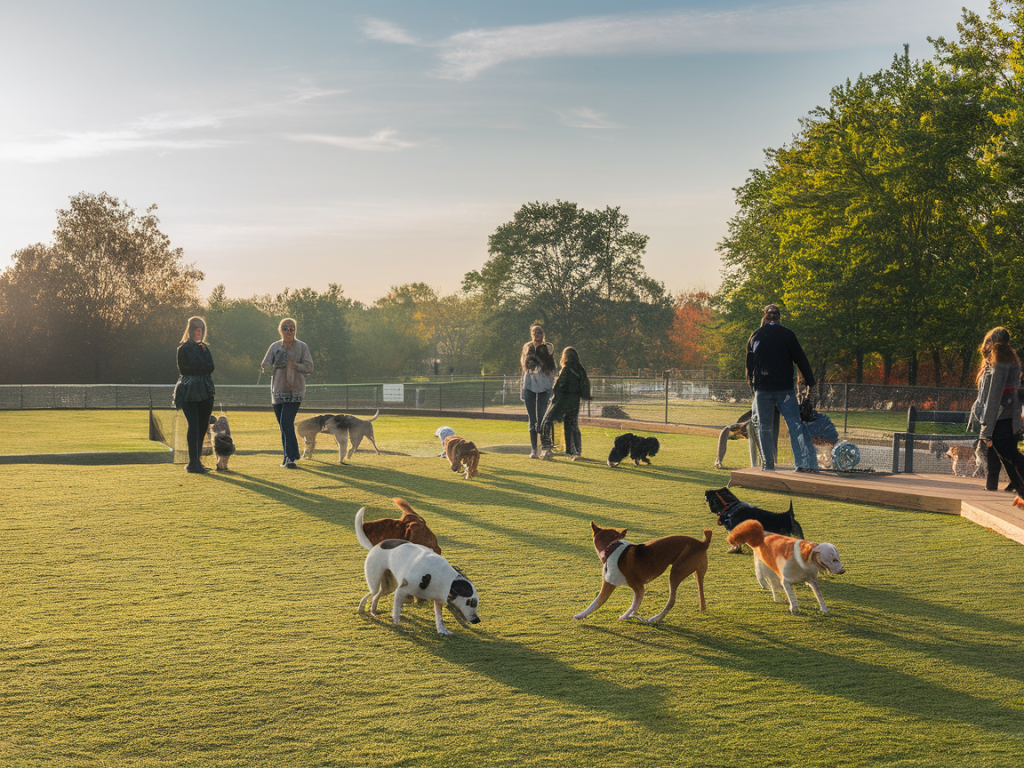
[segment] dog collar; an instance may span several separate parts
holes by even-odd
[[[740,501],[736,501],[727,505],[719,512],[718,517],[720,523],[722,515],[734,508],[744,503]]]
[[[617,539],[608,545],[600,556],[601,563],[605,563],[614,551],[625,543],[623,539]]]

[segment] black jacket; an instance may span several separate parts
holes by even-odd
[[[747,344],[746,367],[747,380],[753,390],[770,391],[782,391],[794,389],[793,368],[794,363],[798,367],[808,387],[814,387],[815,381],[811,367],[794,332],[777,323],[769,323],[762,326],[752,334]]]

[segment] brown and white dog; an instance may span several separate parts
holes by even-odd
[[[480,621],[478,613],[478,596],[474,586],[465,575],[451,565],[440,555],[423,546],[400,539],[388,539],[376,545],[372,544],[364,532],[363,519],[365,508],[361,508],[355,515],[355,531],[358,542],[368,551],[364,566],[364,571],[369,591],[359,603],[358,610],[361,614],[369,601],[371,615],[376,616],[378,603],[381,597],[393,593],[392,620],[395,625],[400,624],[403,604],[409,597],[433,601],[436,629],[439,634],[450,635],[442,620],[442,609],[445,603],[461,622],[474,624]]]
[[[454,434],[444,439],[445,456],[451,466],[453,472],[463,471],[465,479],[469,479],[477,475],[480,453],[474,443],[466,440]]]
[[[968,444],[950,445],[948,449],[943,455],[951,459],[952,463],[952,471],[954,476],[973,477],[985,476],[987,469],[987,457],[985,445],[978,439],[974,444]]]
[[[339,448],[339,463],[352,456],[359,446],[364,437],[369,440],[379,456],[380,452],[375,443],[372,422],[378,418],[379,410],[370,419],[364,420],[354,416],[342,414],[337,415],[323,414],[295,422],[295,431],[304,441],[303,459],[311,458],[316,446],[317,434],[328,433],[334,436]],[[351,447],[347,446],[351,441]]]
[[[400,498],[393,498],[392,502],[402,510],[402,517],[398,519],[386,518],[363,522],[363,530],[368,540],[374,545],[378,544],[388,539],[401,539],[427,547],[436,553],[441,555],[441,550],[435,535],[430,529],[423,518],[404,500]]]
[[[579,620],[586,617],[598,609],[618,586],[629,586],[634,593],[632,604],[618,619],[623,620],[632,617],[654,624],[664,618],[675,602],[678,585],[690,574],[696,574],[700,611],[706,610],[703,582],[707,567],[707,552],[713,531],[705,528],[703,541],[684,535],[667,536],[644,544],[632,544],[624,539],[627,529],[602,528],[591,521],[595,549],[603,564],[602,585],[599,594],[587,609],[572,618]],[[644,594],[644,586],[661,575],[671,565],[669,599],[660,613],[645,621],[638,612]]]
[[[778,534],[765,534],[761,523],[756,520],[747,520],[738,524],[728,535],[729,544],[747,544],[753,549],[755,556],[755,576],[762,589],[771,589],[773,602],[778,602],[777,589],[785,590],[791,613],[796,614],[799,609],[793,585],[802,582],[807,583],[817,599],[821,613],[829,612],[823,600],[817,581],[818,574],[824,570],[837,575],[845,572],[836,547],[829,543],[815,543]]]

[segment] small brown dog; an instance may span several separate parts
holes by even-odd
[[[987,470],[987,458],[984,446],[979,440],[973,445],[951,445],[943,455],[952,460],[952,471],[954,476],[975,477],[983,476]]]
[[[627,529],[602,528],[591,521],[595,549],[604,566],[601,590],[591,605],[573,618],[582,619],[594,612],[604,603],[617,586],[629,586],[634,594],[632,605],[618,618],[622,620],[633,617],[651,624],[660,621],[674,605],[678,586],[691,573],[696,573],[700,610],[706,611],[703,583],[707,568],[707,552],[712,536],[712,529],[705,529],[703,542],[685,535],[668,536],[643,544],[636,545],[624,540]],[[669,600],[662,611],[646,621],[637,613],[644,595],[644,585],[659,577],[671,564]]]
[[[371,543],[375,545],[389,539],[400,539],[427,547],[440,556],[441,551],[436,537],[424,520],[406,501],[400,498],[393,498],[392,502],[402,510],[402,517],[398,519],[386,518],[363,522],[363,531]]]
[[[444,440],[445,456],[449,462],[453,472],[464,471],[465,480],[477,476],[480,453],[475,444],[453,434]]]
[[[213,436],[213,451],[217,457],[217,471],[228,471],[228,458],[236,452],[236,448],[233,442],[227,416],[221,416],[215,419],[211,415],[210,419],[211,423],[210,430]]]

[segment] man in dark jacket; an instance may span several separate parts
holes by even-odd
[[[800,419],[798,400],[793,378],[793,364],[798,367],[808,388],[815,384],[812,368],[795,334],[780,324],[780,311],[777,305],[769,304],[765,309],[761,327],[751,335],[747,345],[746,364],[746,376],[754,394],[753,415],[758,425],[758,438],[761,450],[762,470],[773,470],[775,461],[772,430],[772,409],[777,408],[786,421],[797,471],[813,472],[818,468],[816,454],[810,438]],[[759,414],[764,414],[767,418],[759,418]]]

